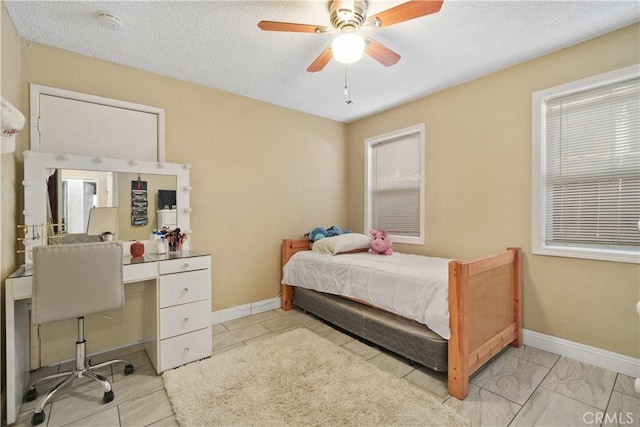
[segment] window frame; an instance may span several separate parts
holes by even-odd
[[[532,254],[537,255],[543,255],[609,261],[640,264],[640,251],[573,246],[550,245],[545,242],[546,222],[546,191],[544,178],[546,173],[546,142],[545,138],[546,104],[548,100],[605,86],[626,80],[640,77],[640,64],[630,66],[532,93],[532,100],[533,119],[532,124]]]
[[[420,186],[419,227],[419,236],[407,236],[394,234],[390,234],[391,239],[395,243],[418,245],[425,245],[425,150],[426,146],[425,139],[425,124],[421,123],[397,130],[371,137],[365,139],[365,172],[365,186],[364,231],[367,235],[372,226],[372,206],[373,198],[371,197],[372,179],[372,150],[375,145],[392,141],[407,136],[417,134],[419,141],[419,157],[420,177],[419,182]]]

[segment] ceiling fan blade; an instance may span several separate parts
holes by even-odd
[[[401,56],[395,52],[369,37],[365,38],[365,53],[373,58],[385,66],[388,67],[395,64],[400,60]]]
[[[265,31],[273,31],[296,32],[319,33],[327,32],[328,29],[325,27],[314,25],[294,23],[281,22],[271,21],[261,21],[258,23],[258,27]]]
[[[325,67],[332,58],[332,51],[331,46],[328,46],[314,61],[307,69],[307,71],[312,73],[320,71]]]
[[[392,25],[424,16],[438,12],[441,8],[444,0],[412,0],[379,13],[367,19],[367,24],[377,27],[383,27]]]

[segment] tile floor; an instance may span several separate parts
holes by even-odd
[[[556,426],[611,425],[640,426],[640,395],[633,391],[633,378],[621,374],[529,347],[509,348],[498,356],[472,378],[468,396],[463,402],[447,395],[446,375],[410,365],[403,359],[356,340],[309,315],[296,310],[285,312],[278,309],[213,326],[213,354],[225,351],[271,334],[303,326],[361,356],[378,367],[429,391],[446,404],[470,419],[473,426]],[[93,357],[96,363],[106,359],[126,357],[136,366],[134,375],[124,377],[122,365],[106,369],[101,372],[113,380],[115,400],[108,404],[101,404],[102,388],[90,380],[75,381],[73,388],[60,392],[45,408],[46,418],[44,426],[176,426],[177,424],[160,376],[155,375],[149,360],[139,345]],[[20,415],[15,425],[29,426],[34,402],[23,404]],[[33,378],[66,369],[64,365],[42,369],[33,373]],[[48,389],[48,384],[38,388],[42,392]]]

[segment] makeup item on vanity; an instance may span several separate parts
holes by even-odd
[[[156,252],[159,254],[165,254],[166,252],[166,243],[165,236],[160,234],[156,240]]]
[[[144,244],[139,241],[135,241],[137,242],[132,243],[130,247],[130,252],[132,257],[141,257],[144,253]]]
[[[176,229],[168,232],[165,236],[168,244],[169,252],[178,252],[182,250],[182,244],[189,236],[185,233],[181,232],[180,228],[176,228]]]

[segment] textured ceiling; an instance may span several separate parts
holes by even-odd
[[[283,21],[330,26],[327,1],[26,1],[4,0],[5,4],[21,38],[145,70],[339,121],[350,122],[478,77],[598,36],[640,21],[640,1],[473,1],[445,0],[440,12],[388,27],[362,31],[403,56],[396,65],[387,68],[367,56],[350,67],[352,104],[346,105],[344,92],[345,66],[333,60],[320,72],[312,74],[304,71],[330,43],[335,34],[263,32],[256,25],[261,20]],[[95,18],[96,12],[102,10],[118,16],[124,24],[121,30],[115,31],[100,26]],[[369,16],[404,2],[370,0],[368,8]]]

